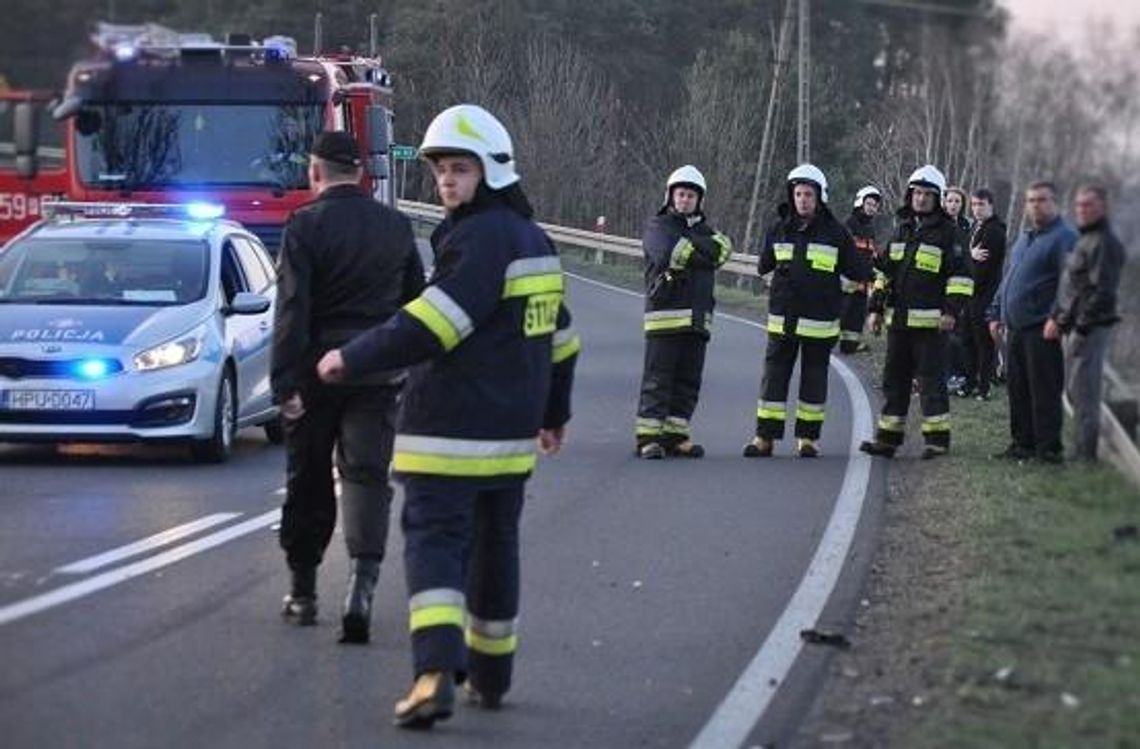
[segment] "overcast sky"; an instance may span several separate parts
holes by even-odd
[[[1088,21],[1093,18],[1105,18],[1110,20],[1119,31],[1133,28],[1140,24],[1140,3],[1136,0],[1003,0],[1004,5],[1011,11],[1015,28],[1027,28],[1037,31],[1055,31],[1072,41],[1083,41],[1084,31]]]

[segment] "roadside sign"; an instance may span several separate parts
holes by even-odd
[[[407,145],[395,145],[395,144],[390,147],[390,153],[395,160],[414,160],[417,156],[418,152],[416,147]]]

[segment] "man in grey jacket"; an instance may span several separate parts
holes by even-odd
[[[1021,461],[1035,459],[1048,463],[1062,463],[1062,395],[1064,384],[1064,365],[1060,341],[1043,333],[1056,298],[1058,283],[1067,258],[1077,239],[1077,233],[1060,218],[1054,184],[1042,181],[1031,184],[1026,193],[1025,215],[1030,226],[1022,232],[1012,250],[1009,265],[987,314],[991,334],[996,338],[1003,328],[1008,332],[1008,391],[1010,415],[1011,445],[997,457]]]
[[[1081,460],[1096,461],[1102,377],[1111,326],[1120,319],[1117,313],[1117,292],[1124,260],[1124,247],[1109,225],[1107,213],[1107,192],[1101,186],[1085,185],[1078,190],[1075,200],[1075,210],[1080,236],[1062,274],[1056,302],[1044,330],[1046,339],[1057,340],[1063,332],[1067,375],[1067,391],[1075,412],[1077,427],[1076,457]]]

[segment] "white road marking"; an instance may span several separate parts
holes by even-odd
[[[804,647],[798,632],[815,626],[837,583],[850,549],[866,498],[870,480],[871,458],[858,450],[859,441],[870,435],[873,422],[869,399],[857,376],[845,362],[833,356],[831,362],[840,376],[851,402],[853,415],[847,467],[834,509],[807,570],[777,622],[748,665],[692,743],[690,749],[719,749],[742,746],[762,717]],[[630,290],[567,273],[578,281],[632,296],[644,296]],[[717,317],[763,330],[763,324],[731,315],[717,313]]]
[[[127,545],[57,568],[55,572],[65,574],[86,574],[119,561],[169,544],[240,516],[241,513],[216,513],[182,525],[169,529]]]
[[[4,625],[102,590],[169,565],[278,522],[281,510],[275,509],[238,524],[133,563],[0,608],[0,626]]]

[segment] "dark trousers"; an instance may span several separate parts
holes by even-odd
[[[866,292],[857,290],[843,295],[842,308],[840,319],[840,339],[839,343],[840,351],[844,353],[854,353],[858,348],[861,342],[868,310],[868,298]]]
[[[1064,384],[1064,370],[1062,349],[1059,341],[1043,339],[1043,323],[1025,328],[1008,330],[1008,390],[1011,435],[1014,445],[1039,454],[1054,454],[1062,451],[1062,395]]]
[[[476,689],[485,694],[503,694],[509,689],[517,640],[515,629],[519,603],[519,519],[524,500],[524,482],[516,481],[494,488],[458,479],[421,477],[404,479],[405,495],[402,523],[405,540],[405,568],[408,591],[414,668],[416,676],[428,671],[453,671],[460,681],[469,678]]]
[[[789,385],[797,357],[800,359],[800,378],[795,425],[795,437],[815,440],[819,438],[824,418],[827,395],[830,351],[834,345],[834,339],[817,340],[803,339],[796,336],[770,334],[767,342],[764,373],[762,379],[760,400],[757,411],[756,436],[777,441],[784,436]]]
[[[975,390],[980,394],[988,394],[995,375],[997,350],[985,316],[986,304],[971,305],[962,318],[963,329],[962,336],[965,352],[965,368],[963,373],[967,379],[966,385],[967,389]]]
[[[316,567],[321,561],[335,527],[337,506],[332,473],[334,457],[341,480],[341,500],[345,541],[350,557],[384,557],[392,492],[388,479],[394,436],[394,422],[399,386],[329,386],[317,385],[304,394],[305,413],[297,420],[286,420],[287,482],[279,540],[291,568]]]
[[[1090,461],[1096,461],[1100,427],[1101,400],[1104,367],[1111,328],[1099,325],[1083,333],[1074,331],[1066,336],[1064,344],[1066,370],[1066,389],[1074,411],[1076,434],[1075,452],[1078,458]]]
[[[677,444],[689,438],[690,430],[689,423],[698,401],[707,344],[706,338],[694,333],[647,336],[636,432],[638,446],[657,441],[665,446]]]
[[[884,370],[884,393],[885,399],[876,434],[876,441],[895,446],[901,445],[904,439],[913,381],[918,378],[920,386],[920,405],[923,416],[922,433],[926,444],[948,448],[950,444],[949,400],[945,372],[945,338],[939,330],[892,329],[888,331],[886,360]]]

